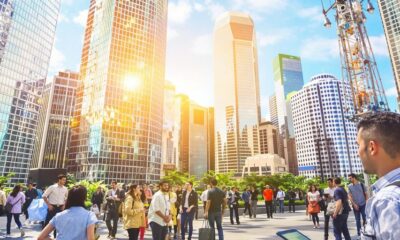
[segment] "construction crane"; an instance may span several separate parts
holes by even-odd
[[[324,6],[324,0],[321,0],[324,18],[324,25],[327,29],[331,27],[331,23],[328,17],[329,12],[334,12],[336,22],[343,81],[345,82],[343,92],[345,94],[351,94],[351,97],[345,95],[343,100],[352,99],[353,104],[345,104],[345,106],[354,106],[354,110],[349,107],[344,111],[349,119],[356,121],[364,115],[372,112],[389,111],[389,107],[375,59],[374,55],[365,25],[366,19],[365,11],[371,14],[374,12],[374,8],[370,0],[366,1],[362,0],[339,0],[329,1],[329,5],[326,9]],[[364,174],[365,185],[369,187],[369,179],[368,175]],[[345,85],[350,85],[350,92],[345,89]]]

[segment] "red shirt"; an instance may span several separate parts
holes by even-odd
[[[272,189],[265,189],[263,192],[264,200],[267,201],[272,201],[273,199],[273,193]]]

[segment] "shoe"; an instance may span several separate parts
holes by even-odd
[[[316,229],[318,227],[315,226],[312,228]]]
[[[21,227],[20,229],[21,237],[24,237],[25,235],[25,233],[23,229]]]

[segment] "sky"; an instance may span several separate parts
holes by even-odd
[[[188,94],[191,99],[204,106],[214,106],[212,37],[216,18],[227,11],[240,11],[248,14],[254,19],[258,50],[259,77],[262,117],[269,119],[268,98],[274,91],[272,61],[277,54],[282,53],[301,57],[304,81],[308,82],[312,76],[322,73],[330,73],[341,79],[340,61],[334,19],[331,13],[332,28],[328,29],[323,27],[323,20],[321,2],[314,0],[169,0],[168,13],[166,68],[166,80],[175,84],[177,92]],[[58,71],[66,69],[79,71],[84,32],[90,0],[61,0],[61,7],[54,45],[50,63],[48,79],[51,79]],[[375,10],[373,14],[367,14],[367,20],[366,25],[384,87],[389,101],[390,108],[394,110],[396,106],[396,89],[391,65],[377,2],[372,0]],[[333,0],[322,0],[326,6]]]

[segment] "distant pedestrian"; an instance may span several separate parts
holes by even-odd
[[[25,192],[26,201],[25,202],[23,206],[23,210],[26,220],[29,221],[28,219],[29,219],[28,209],[33,200],[37,198],[38,196],[37,190],[34,188],[32,183],[28,183],[28,188]]]
[[[362,234],[362,239],[374,239],[378,240],[395,239],[400,239],[400,230],[399,226],[400,218],[400,127],[400,114],[389,112],[378,112],[363,117],[358,124],[358,135],[357,140],[359,147],[358,152],[363,164],[365,172],[369,174],[376,174],[379,180],[371,187],[374,194],[367,202],[366,209],[366,221],[365,230]]]
[[[278,188],[274,187],[272,188],[273,190],[274,195],[273,206],[273,212],[276,213],[277,211],[277,209],[279,205],[279,201],[277,199]]]
[[[348,186],[348,191],[349,189],[348,195],[353,208],[354,213],[356,222],[358,236],[361,236],[361,217],[363,221],[362,225],[364,228],[364,226],[366,222],[366,216],[365,211],[366,203],[368,199],[366,187],[365,188],[364,184],[359,182],[356,175],[353,173],[348,176],[349,178],[350,183]]]
[[[308,201],[308,210],[309,214],[311,214],[314,226],[314,228],[318,228],[320,227],[319,223],[319,219],[318,215],[320,211],[320,207],[319,203],[320,199],[320,194],[315,185],[311,185],[309,188],[307,195]]]
[[[295,205],[296,197],[296,193],[293,189],[288,191],[288,204],[289,212],[291,212],[295,213]]]
[[[228,204],[230,211],[230,220],[232,225],[234,224],[234,220],[233,215],[235,215],[236,222],[239,226],[240,223],[238,210],[239,206],[240,194],[237,189],[236,187],[232,187],[231,192],[230,190],[228,200]]]
[[[257,210],[258,197],[259,193],[257,189],[256,190],[255,186],[251,186],[250,197],[251,211],[252,213],[254,218],[256,218]]]
[[[211,179],[210,184],[212,188],[209,190],[208,194],[208,198],[206,207],[206,211],[204,215],[205,218],[208,219],[210,227],[215,230],[215,224],[217,225],[218,233],[218,238],[219,240],[223,240],[224,238],[223,230],[222,225],[222,217],[223,217],[226,205],[227,204],[226,195],[222,190],[217,187],[217,180],[215,179]]]
[[[342,238],[342,233],[345,239],[346,240],[351,240],[347,224],[348,216],[351,209],[350,208],[348,200],[348,195],[346,191],[342,185],[341,184],[341,179],[339,178],[335,178],[334,180],[334,184],[336,188],[334,194],[334,198],[336,205],[336,207],[333,216],[333,222],[335,239],[337,240],[341,240]]]
[[[247,211],[248,211],[249,217],[250,219],[252,216],[252,214],[250,204],[250,195],[251,197],[250,189],[249,185],[243,192],[241,197],[244,202],[244,210],[243,215],[245,216]]]
[[[198,196],[197,192],[193,190],[193,183],[191,182],[187,182],[186,185],[186,191],[183,192],[182,203],[181,208],[180,206],[181,220],[181,232],[182,240],[185,240],[185,234],[187,229],[187,225],[189,227],[188,232],[188,240],[191,240],[193,231],[193,223],[194,215],[198,206]]]
[[[68,198],[66,202],[64,211],[56,214],[51,220],[47,226],[43,229],[38,238],[38,240],[50,240],[49,234],[54,230],[58,232],[57,240],[95,240],[95,226],[98,221],[94,213],[85,209],[85,202],[87,198],[87,189],[83,186],[79,186],[75,186],[70,189],[68,193]]]
[[[324,210],[324,239],[327,240],[329,239],[329,223],[331,216],[332,215],[327,214],[327,208],[329,203],[333,201],[334,201],[334,193],[335,189],[333,180],[332,178],[328,178],[327,181],[328,186],[324,191],[323,199],[324,205],[323,212]]]
[[[140,186],[135,184],[131,184],[125,198],[124,204],[123,215],[123,222],[124,228],[128,233],[129,240],[138,240],[139,238],[140,227],[144,227],[146,223],[145,222],[145,208],[140,196],[141,195]]]
[[[11,193],[8,197],[6,201],[6,204],[11,204],[12,207],[10,212],[7,212],[7,233],[6,237],[10,237],[11,229],[11,221],[14,216],[14,220],[18,227],[20,231],[22,238],[25,234],[25,233],[22,227],[22,225],[19,218],[22,212],[22,207],[25,201],[25,196],[20,185],[15,185]]]
[[[96,190],[96,192],[94,192],[92,196],[91,201],[93,205],[96,205],[100,212],[101,208],[102,210],[102,206],[104,199],[104,193],[102,187],[99,186]]]
[[[279,204],[279,211],[280,213],[284,213],[284,205],[285,193],[282,189],[278,189],[278,190],[277,194],[276,199]]]
[[[108,231],[108,238],[113,239],[115,239],[116,236],[119,217],[119,214],[118,210],[120,206],[120,205],[124,200],[125,192],[121,188],[120,190],[116,181],[112,181],[111,184],[111,188],[107,193],[105,197],[106,202],[105,205],[105,218],[106,224]]]
[[[170,199],[170,210],[172,218],[172,222],[173,226],[171,226],[169,226],[169,232],[171,235],[172,231],[172,227],[173,227],[174,233],[174,239],[177,239],[178,237],[178,217],[177,219],[179,212],[177,207],[176,209],[176,204],[177,198],[176,189],[178,189],[174,186],[173,186],[169,193]]]
[[[6,193],[3,191],[2,186],[1,184],[0,186],[0,216],[3,216],[4,214],[4,207],[6,203]]]
[[[208,187],[204,190],[200,196],[200,200],[202,201],[203,205],[203,209],[205,212],[206,207],[207,199],[208,190],[212,188],[211,187],[208,183],[207,186]]]
[[[68,194],[68,190],[65,186],[66,182],[67,179],[65,175],[62,174],[58,176],[58,182],[55,184],[48,187],[43,195],[43,199],[47,205],[48,206],[48,210],[44,226],[45,227],[56,214],[63,211],[65,209],[65,205],[67,198]],[[57,234],[56,229],[54,232],[54,238],[56,238]]]
[[[153,195],[152,189],[149,188],[147,184],[143,184],[143,190],[144,192],[148,203],[150,204],[152,199]],[[153,184],[152,187],[153,189]]]
[[[148,214],[149,220],[150,225],[152,230],[152,236],[153,240],[164,240],[168,232],[168,225],[172,219],[170,212],[169,186],[169,182],[162,180],[159,185],[160,190],[153,195]]]
[[[263,195],[265,202],[267,217],[268,218],[273,218],[273,201],[274,195],[273,191],[268,184],[267,186],[266,184],[264,191],[263,190]]]

